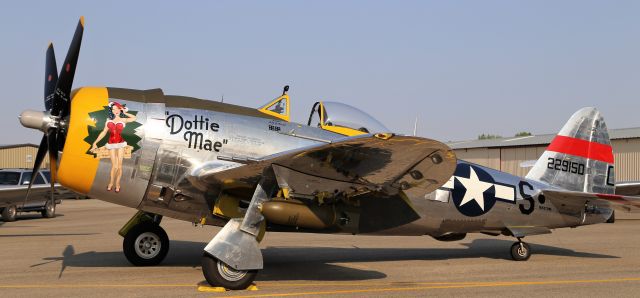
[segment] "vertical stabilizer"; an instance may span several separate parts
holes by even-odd
[[[528,179],[541,181],[567,190],[597,193],[613,194],[615,190],[614,163],[614,158],[607,128],[603,118],[597,109],[589,107],[581,109],[574,114],[560,131],[527,175]]]

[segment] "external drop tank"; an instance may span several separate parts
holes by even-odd
[[[286,226],[291,226],[318,230],[332,227],[338,224],[339,219],[335,205],[323,204],[325,205],[307,204],[297,199],[283,199],[277,198],[270,201],[263,203],[261,211],[264,217],[271,223]]]

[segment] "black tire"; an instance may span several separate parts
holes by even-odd
[[[142,223],[131,228],[124,238],[123,243],[123,251],[128,261],[135,266],[153,266],[161,263],[166,256],[169,250],[169,239],[163,228],[156,224],[150,223]]]
[[[529,245],[527,243],[521,242],[515,242],[511,247],[511,255],[514,261],[526,261],[530,258],[531,254],[531,250]]]
[[[615,223],[615,211],[613,211],[610,217],[606,222],[607,223]]]
[[[15,205],[11,205],[6,207],[2,210],[2,218],[4,222],[12,222],[16,220],[17,210],[16,206]]]
[[[202,258],[202,268],[203,274],[208,283],[212,286],[222,287],[231,290],[243,290],[248,288],[252,283],[255,280],[258,270],[238,271],[231,268],[219,260],[205,252]]]
[[[55,216],[56,204],[50,200],[47,200],[46,204],[45,204],[44,208],[41,212],[42,216],[45,218],[54,218]]]

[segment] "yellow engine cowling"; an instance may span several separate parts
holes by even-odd
[[[149,91],[135,90],[122,91],[123,89],[100,87],[82,87],[73,93],[66,137],[57,173],[57,181],[69,189],[88,196],[128,207],[137,208],[145,195],[151,174],[159,141],[164,135],[164,120],[164,111],[162,103],[154,103],[153,112],[143,98],[150,95]],[[105,129],[112,120],[109,116],[114,104],[120,105],[131,117],[126,115],[118,121],[118,129],[119,143],[108,143],[113,133],[111,129]],[[121,155],[117,159],[121,165],[115,167],[111,156],[116,153]],[[119,177],[121,189],[117,189],[114,176]],[[92,143],[96,143],[97,149],[91,152]],[[157,101],[163,101],[161,95]],[[103,137],[99,134],[104,131]]]
[[[90,117],[89,113],[101,109],[109,104],[109,97],[107,88],[103,87],[85,87],[77,90],[73,96],[71,103],[71,111],[64,148],[57,174],[58,181],[63,185],[79,193],[86,195],[90,193],[98,168],[100,160],[91,155],[85,153],[91,146],[83,140],[88,136],[87,126],[96,126],[95,120]]]

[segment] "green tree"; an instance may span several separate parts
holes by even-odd
[[[478,136],[478,140],[498,139],[502,138],[502,136],[493,134],[484,134],[484,133]]]
[[[532,136],[532,133],[523,131],[521,132],[519,132],[515,134],[515,137],[521,137],[528,136]]]
[[[90,145],[95,141],[100,133],[104,128],[107,118],[109,106],[103,106],[104,109],[89,113],[91,119],[95,120],[96,126],[87,125],[88,132],[88,136],[83,140]],[[136,121],[127,123],[126,124],[121,135],[128,145],[133,147],[132,153],[140,148],[139,142],[142,138],[136,134],[135,130],[142,125]],[[103,146],[108,142],[108,137],[104,137],[101,141],[97,143],[98,148]],[[85,153],[95,156],[97,155],[91,152],[90,151],[90,146]],[[130,114],[137,115],[138,111],[129,111]]]

